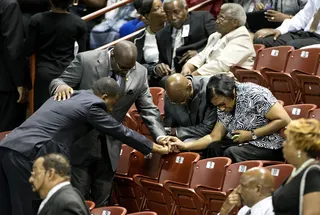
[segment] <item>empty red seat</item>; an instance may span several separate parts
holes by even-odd
[[[310,113],[309,118],[313,118],[319,120],[320,120],[320,108],[319,108],[315,110],[314,110]]]
[[[285,105],[289,105],[297,103],[300,96],[299,86],[297,82],[291,75],[294,72],[304,74],[315,74],[318,68],[320,49],[313,48],[313,49],[294,50],[290,54],[284,73],[275,72],[271,71],[267,71],[263,73],[267,78],[270,89],[275,97],[283,101]]]
[[[94,209],[95,207],[95,203],[92,201],[86,200],[85,202],[88,207],[90,211]]]
[[[127,211],[125,208],[116,206],[109,206],[107,207],[102,207],[93,209],[91,212],[92,215],[126,215]]]
[[[301,95],[301,99],[303,103],[309,103],[316,104],[319,108],[320,106],[320,76],[318,75],[310,75],[302,74],[298,74],[297,73],[296,78],[299,83],[299,86]]]
[[[223,184],[227,167],[231,164],[232,160],[226,157],[217,157],[215,158],[210,158],[201,160],[196,163],[193,168],[193,172],[192,176],[191,181],[188,187],[170,181],[166,181],[165,186],[171,193],[172,197],[175,201],[176,207],[175,213],[178,215],[189,214],[200,215],[204,214],[203,213],[205,201],[197,194],[193,188],[198,185],[211,187],[221,191]]]
[[[148,209],[155,212],[160,215],[174,215],[174,202],[169,191],[164,188],[163,184],[168,180],[176,182],[184,186],[189,186],[193,169],[193,165],[200,159],[200,155],[198,153],[190,152],[183,152],[176,154],[170,154],[163,157],[164,161],[163,164],[158,181],[148,180],[144,179],[140,181],[144,194],[146,198],[146,202]]]
[[[245,172],[248,169],[255,167],[262,167],[263,163],[260,161],[246,161],[242,162],[236,163],[230,165],[227,169],[227,170],[222,190],[216,190],[212,188],[204,186],[196,186],[195,190],[197,194],[201,196],[205,200],[206,204],[207,214],[216,214],[220,212],[221,207],[227,196],[227,193],[232,189],[236,188],[239,184],[240,177],[244,171]]]
[[[280,164],[276,165],[273,165],[265,167],[265,168],[269,170],[274,177],[275,187],[274,187],[275,189],[279,187],[283,182],[284,180],[290,176],[292,172],[294,167],[290,164]]]
[[[157,213],[156,212],[148,211],[142,211],[144,212],[140,212],[128,214],[129,215],[157,215]]]
[[[296,105],[284,106],[284,108],[290,117],[291,119],[296,120],[294,119],[304,118],[308,118],[311,112],[317,108],[317,106],[313,104],[294,104]]]
[[[146,156],[139,152],[135,150],[130,154],[130,160],[129,158],[130,166],[127,176],[122,176],[117,174],[114,179],[116,189],[117,199],[119,204],[127,209],[129,213],[137,212],[142,210],[145,202],[145,198],[142,191],[141,187],[134,181],[134,174],[138,178],[139,176],[151,180],[158,180],[163,161],[160,154],[154,153],[156,154],[150,154]]]
[[[120,157],[117,170],[116,173],[117,174],[125,176],[128,175],[130,164],[130,153],[132,153],[134,149],[130,147],[125,144],[122,144],[122,147],[120,153]]]

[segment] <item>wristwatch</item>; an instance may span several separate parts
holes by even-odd
[[[254,130],[251,131],[252,135],[252,140],[256,140],[257,138],[256,133],[255,135]]]

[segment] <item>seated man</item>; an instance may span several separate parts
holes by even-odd
[[[298,49],[305,46],[316,44],[320,44],[320,1],[316,0],[309,0],[303,9],[291,19],[287,19],[283,22],[281,26],[276,29],[263,29],[255,34],[254,44],[263,44],[267,47],[272,47],[276,46],[289,45],[294,47]]]
[[[79,191],[71,186],[70,182],[71,174],[71,167],[68,160],[62,155],[58,154],[48,154],[40,157],[34,162],[31,174],[29,181],[32,186],[33,192],[37,192],[43,200],[39,208],[38,213],[40,215],[56,215],[60,214],[69,215],[90,215],[90,211],[85,203],[85,199],[84,199]]]
[[[220,215],[228,215],[231,210],[236,206],[244,205],[239,211],[237,215],[250,215],[248,214],[257,215],[274,215],[272,201],[272,193],[274,189],[274,179],[270,172],[264,168],[260,167],[256,167],[248,170],[241,175],[240,180],[240,184],[227,198],[222,207],[220,211]]]
[[[222,6],[216,22],[217,32],[211,35],[205,48],[198,54],[189,60],[183,67],[181,74],[186,75],[191,74],[195,76],[198,75],[214,75],[220,73],[228,73],[232,65],[238,65],[248,69],[252,69],[255,57],[255,51],[248,31],[245,26],[246,20],[246,15],[244,9],[239,4],[230,3],[222,5]]]
[[[216,121],[216,109],[214,106],[207,102],[206,95],[206,88],[209,78],[210,77],[195,77],[189,76],[185,77],[180,74],[172,74],[166,81],[165,111],[165,116],[164,120],[165,128],[170,135],[177,136],[180,140],[193,139],[197,139],[210,133],[214,126]]]
[[[163,7],[167,17],[168,25],[156,33],[157,46],[159,51],[159,62],[154,70],[154,77],[158,82],[163,77],[176,72],[180,73],[182,65],[190,58],[195,55],[205,47],[209,35],[215,32],[215,22],[211,14],[206,11],[197,11],[189,12],[185,0],[164,0]]]
[[[114,105],[119,98],[120,88],[114,79],[105,76],[94,83],[91,90],[81,90],[74,93],[71,98],[60,102],[54,100],[52,97],[48,100],[29,118],[21,125],[8,134],[0,143],[0,214],[25,215],[33,215],[37,207],[31,203],[35,198],[28,183],[33,161],[39,157],[49,153],[61,153],[70,159],[71,149],[75,142],[95,128],[100,132],[100,138],[104,138],[104,134],[109,135],[125,143],[145,154],[155,151],[163,154],[168,153],[168,147],[164,147],[156,144],[145,137],[126,127],[114,119],[110,113]],[[78,150],[81,155],[83,151],[87,151],[96,146],[89,140],[86,145],[82,145],[82,148]]]

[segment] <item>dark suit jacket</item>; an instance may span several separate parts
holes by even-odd
[[[83,198],[78,190],[70,185],[66,185],[58,190],[56,193],[54,193],[41,210],[39,214],[40,215],[89,215],[91,214],[87,206],[86,206],[84,198]]]
[[[23,67],[24,62],[23,55],[23,47],[24,31],[22,17],[18,3],[14,0],[0,0],[0,24],[1,28],[0,37],[0,91],[16,91],[17,86],[21,86],[25,85],[27,74],[24,72]]]
[[[20,126],[8,134],[0,143],[0,147],[4,147],[18,152],[29,158],[30,160],[34,160],[38,157],[50,153],[61,153],[70,158],[70,149],[75,141],[86,134],[94,128],[101,132],[111,136],[123,142],[145,154],[151,153],[154,144],[147,138],[124,126],[107,113],[105,104],[103,100],[93,94],[91,90],[85,91],[77,91],[70,99],[60,102],[54,101],[52,97],[45,102],[43,106],[37,111]],[[92,146],[90,141],[83,145],[82,150],[89,151]]]
[[[189,50],[196,50],[199,52],[206,46],[207,40],[210,35],[216,31],[215,21],[210,13],[206,11],[195,11],[193,12],[189,12],[187,21],[183,25],[190,25],[189,36],[184,38],[184,45],[176,50],[175,65],[176,72],[180,72],[183,65],[178,65],[179,58],[181,58],[184,53]],[[165,63],[171,67],[172,57],[173,52],[172,47],[172,25],[168,25],[156,33],[156,36],[159,53],[159,63]]]
[[[187,106],[183,106],[171,103],[167,96],[165,96],[165,115],[164,122],[165,126],[172,127],[176,127],[177,135],[178,138],[184,140],[188,138],[199,138],[211,133],[216,121],[217,117],[216,108],[212,105],[207,103],[206,92],[206,88],[208,81],[210,77],[204,76],[187,76],[192,81],[194,93],[194,97]]]

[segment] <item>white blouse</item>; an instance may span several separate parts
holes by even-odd
[[[159,53],[156,40],[155,34],[152,34],[147,31],[146,30],[145,39],[143,50],[144,54],[144,59],[146,63],[154,63],[158,62],[159,58]]]

